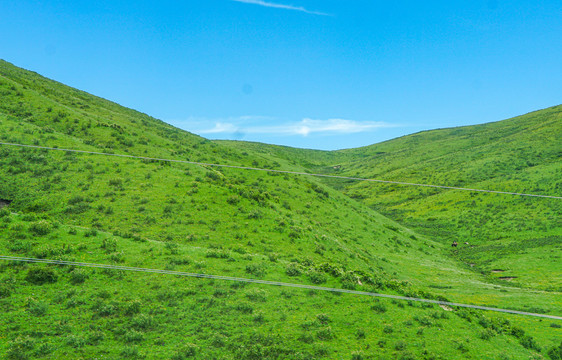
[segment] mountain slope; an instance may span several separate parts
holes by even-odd
[[[321,152],[241,143],[236,145],[247,148],[262,147],[279,156],[296,160],[312,171],[321,173],[415,183],[561,196],[562,189],[562,105],[500,122],[474,126],[429,131],[411,135],[367,147],[331,152]],[[466,263],[487,274],[496,269],[495,277],[514,277],[519,285],[550,291],[562,289],[562,268],[557,254],[562,246],[562,202],[558,199],[548,199],[477,193],[429,188],[329,179],[327,183],[388,216],[417,231],[447,243],[454,241],[473,245],[459,248],[458,257]],[[518,262],[518,268],[507,265]]]
[[[3,254],[134,266],[350,288],[389,293],[432,296],[458,296],[451,300],[470,300],[467,293],[423,285],[429,277],[437,284],[480,279],[444,256],[447,247],[402,226],[312,178],[141,160],[12,147],[0,145],[0,199],[13,201],[0,211],[0,247]],[[189,358],[391,358],[496,358],[502,354],[524,359],[556,344],[550,324],[513,316],[498,316],[463,310],[449,312],[437,307],[310,291],[284,289],[159,275],[7,263],[0,264],[0,325],[8,330],[0,345],[0,354],[9,358]],[[207,162],[305,171],[306,167],[277,156],[215,143],[179,130],[150,117],[0,62],[0,142],[6,142]],[[505,290],[518,299],[536,299],[539,305],[558,304],[547,295]],[[496,305],[499,298],[478,284],[473,301]],[[443,330],[451,335],[447,340],[439,337]]]

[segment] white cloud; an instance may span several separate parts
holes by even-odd
[[[264,1],[260,0],[232,0],[232,1],[250,4],[260,5],[261,6],[273,8],[298,11],[306,13],[315,15],[328,16],[328,14],[322,13],[320,12],[310,11],[303,7],[274,3]]]
[[[260,117],[241,117],[231,119],[234,121],[228,122],[224,120],[215,121],[215,127],[199,130],[192,129],[195,132],[201,134],[262,134],[292,136],[307,136],[313,134],[329,135],[342,134],[348,134],[373,131],[377,129],[395,127],[397,126],[383,122],[359,121],[340,119],[317,120],[306,118],[298,122],[267,126],[246,126],[237,123],[242,122],[236,120],[244,120],[250,118],[254,120]]]
[[[207,134],[228,133],[233,133],[237,131],[237,126],[233,125],[235,124],[227,123],[217,122],[214,128],[198,131],[201,134]]]

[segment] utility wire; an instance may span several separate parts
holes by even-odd
[[[0,255],[0,260],[34,263],[41,263],[55,265],[76,266],[128,271],[153,273],[218,280],[223,280],[287,287],[298,288],[337,293],[343,293],[400,300],[421,302],[448,306],[468,308],[513,314],[552,319],[557,320],[562,320],[562,316],[532,313],[508,309],[496,308],[474,305],[427,299],[386,294],[368,292],[344,289],[322,287],[302,284],[288,283],[255,279],[243,278],[206,274],[193,273],[155,269],[102,264],[79,262],[56,260],[43,259],[19,257]]]
[[[362,181],[382,183],[410,186],[414,186],[436,188],[476,192],[492,193],[499,194],[520,196],[544,198],[557,199],[562,200],[562,196],[557,196],[534,194],[512,192],[467,188],[428,184],[423,184],[384,180],[353,177],[310,173],[284,170],[279,170],[240,166],[232,165],[207,163],[184,160],[156,158],[122,154],[117,154],[89,151],[84,150],[68,149],[22,144],[0,142],[0,145],[49,150],[79,153],[120,157],[154,161],[180,163],[205,166],[229,168],[247,170],[259,171],[288,174],[341,179],[357,181]]]

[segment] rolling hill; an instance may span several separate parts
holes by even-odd
[[[475,237],[492,232],[487,224],[469,239],[478,245],[472,252],[463,247],[453,254],[444,235],[459,217],[439,217],[458,194],[449,191],[432,194],[416,189],[371,188],[359,183],[343,183],[310,177],[198,165],[0,145],[0,197],[7,206],[0,209],[0,250],[3,255],[110,264],[270,280],[429,298],[557,314],[562,305],[557,278],[539,284],[539,276],[520,277],[524,282],[505,284],[486,273],[487,266],[501,266],[479,249],[501,239],[485,239],[479,244]],[[5,330],[0,341],[0,355],[10,359],[43,358],[166,358],[305,359],[318,358],[481,359],[545,357],[557,353],[562,333],[558,322],[529,317],[441,307],[429,304],[207,279],[4,261],[0,266],[0,325]],[[212,142],[142,114],[0,61],[0,142],[118,154],[307,172],[316,171],[376,177],[383,162],[388,168],[383,174],[398,178],[414,167],[416,176],[443,176],[426,180],[486,184],[486,177],[445,171],[455,160],[444,145],[417,160],[399,149],[412,143],[385,143],[366,148],[329,153],[234,142]],[[512,188],[557,192],[560,167],[556,132],[538,130],[550,145],[515,175],[508,168],[502,176],[514,176]],[[559,204],[543,202],[532,212],[528,200],[502,200],[502,205],[544,220],[546,229],[539,246],[525,247],[527,254],[517,259],[534,259],[531,250],[542,252],[560,246]],[[415,166],[441,157],[450,162],[437,167],[445,175]],[[512,241],[531,240],[532,226],[527,222]],[[422,227],[424,216],[434,217],[435,228]],[[427,199],[442,207],[426,210]],[[482,133],[469,136],[485,145]],[[479,206],[488,206],[485,200],[473,199]],[[458,240],[468,231],[459,226]],[[443,144],[454,134],[440,136]],[[555,258],[547,265],[557,271]],[[469,261],[479,264],[472,267],[462,263]],[[474,222],[476,214],[463,219]]]

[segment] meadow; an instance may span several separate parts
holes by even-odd
[[[270,280],[444,300],[558,315],[562,306],[559,253],[561,246],[560,201],[383,186],[296,175],[280,174],[0,145],[0,198],[10,203],[0,209],[0,253],[4,255],[121,265]],[[166,275],[3,261],[0,265],[0,326],[7,330],[0,335],[0,356],[10,359],[52,358],[157,359],[282,359],[340,358],[345,359],[499,359],[562,358],[562,331],[560,321],[361,296]],[[440,130],[427,140],[404,138],[366,148],[334,152],[313,151],[239,142],[214,142],[180,130],[151,117],[47,79],[2,61],[0,65],[0,142],[284,170],[396,178],[489,187],[509,186],[510,190],[560,194],[559,107],[530,118],[546,126],[532,128],[543,138],[521,137],[517,146],[541,150],[520,153],[533,164],[523,164],[501,156],[505,143],[496,144],[500,172],[484,175],[491,163],[483,155],[468,162],[462,160],[478,146],[487,146],[487,131],[468,128],[467,144],[454,140],[454,130]],[[453,238],[476,245],[452,250],[449,243]],[[410,141],[417,141],[427,154],[421,162]],[[515,281],[499,280],[499,276],[517,276]],[[464,172],[450,170],[462,163]]]

